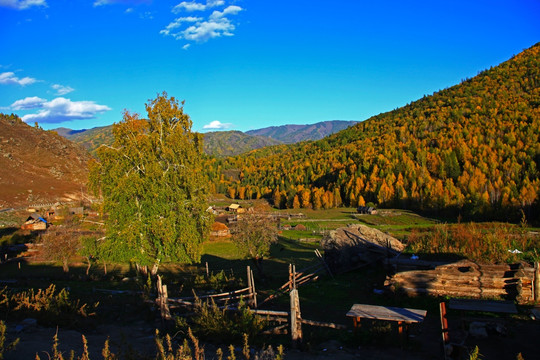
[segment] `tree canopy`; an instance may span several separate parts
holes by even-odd
[[[104,201],[104,210],[109,214],[106,220],[107,234],[102,251],[110,260],[135,262],[141,265],[153,265],[155,270],[160,263],[169,261],[190,263],[200,261],[202,241],[207,237],[212,220],[211,215],[206,211],[208,190],[202,175],[202,135],[191,131],[192,122],[177,100],[164,92],[146,104],[148,119],[140,119],[138,114],[125,111],[122,121],[113,126],[114,142],[112,146],[102,146],[97,150],[98,161],[92,164],[90,180],[94,190],[100,191]]]

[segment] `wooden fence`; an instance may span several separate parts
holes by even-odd
[[[283,334],[290,333],[293,343],[296,344],[302,341],[302,324],[320,327],[325,327],[342,330],[348,328],[344,325],[310,320],[302,318],[300,310],[300,303],[297,287],[308,282],[319,278],[313,273],[306,274],[302,272],[297,273],[294,265],[289,265],[289,281],[280,288],[280,293],[289,292],[290,300],[290,312],[259,309],[257,307],[257,294],[255,288],[253,273],[248,265],[247,269],[248,287],[219,294],[204,295],[198,296],[178,298],[169,298],[167,291],[167,286],[163,284],[161,279],[158,275],[157,288],[157,292],[158,296],[154,303],[159,307],[162,320],[165,322],[171,319],[171,310],[179,308],[195,309],[197,299],[212,299],[218,305],[220,304],[227,305],[221,308],[231,311],[237,311],[238,309],[235,305],[240,298],[245,299],[246,303],[254,307],[248,311],[265,318],[273,326],[262,333],[264,334]],[[261,304],[269,300],[267,298]]]
[[[292,289],[308,283],[312,281],[316,281],[319,277],[317,274],[325,269],[329,276],[333,277],[332,273],[318,249],[314,251],[316,256],[319,259],[319,263],[305,268],[296,273],[296,266],[291,264],[289,266],[289,280],[285,283],[273,294],[264,299],[261,303],[261,305],[277,298],[291,291]]]

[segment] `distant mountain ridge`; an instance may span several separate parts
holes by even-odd
[[[204,133],[204,152],[209,155],[216,156],[236,156],[250,151],[268,146],[283,144],[289,144],[303,141],[314,140],[318,140],[349,127],[357,123],[357,121],[350,121],[332,120],[313,124],[301,125],[289,125],[275,126],[243,132],[239,131],[221,131]],[[66,128],[60,128],[54,129],[58,134],[82,146],[93,153],[98,147],[104,144],[113,144],[112,124],[111,126],[98,127],[80,130],[73,130]]]
[[[246,134],[258,136],[264,136],[281,142],[286,144],[290,144],[308,140],[319,140],[325,137],[345,129],[358,123],[358,121],[333,120],[331,121],[327,121],[303,125],[290,125],[274,126],[253,130],[247,131]]]

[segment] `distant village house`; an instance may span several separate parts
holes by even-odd
[[[42,217],[37,213],[31,213],[30,215],[25,222],[21,227],[21,229],[26,230],[46,230],[47,228],[48,222]]]
[[[371,215],[377,214],[377,210],[375,208],[371,207],[363,206],[361,206],[357,208],[357,212],[361,214],[373,214]]]
[[[224,224],[220,222],[214,222],[211,229],[210,236],[213,237],[227,237],[231,235],[229,228]]]
[[[230,204],[226,209],[226,210],[231,212],[240,214],[245,212],[245,209],[243,208],[238,204]]]

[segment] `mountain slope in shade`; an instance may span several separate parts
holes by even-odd
[[[80,145],[92,153],[98,148],[102,145],[111,145],[114,140],[112,132],[112,125],[108,126],[98,127],[82,130],[77,130],[61,131],[65,128],[54,129],[56,131],[61,135],[74,142]],[[61,132],[57,131],[60,129]]]
[[[331,121],[326,121],[313,124],[301,125],[289,125],[275,126],[254,130],[247,131],[246,134],[268,137],[279,141],[283,143],[290,144],[308,140],[319,140],[325,137],[345,129],[358,123],[357,121],[352,121],[335,120]]]
[[[89,159],[88,153],[79,146],[51,131],[45,131],[39,128],[29,126],[16,116],[0,114],[0,207],[23,205],[39,202],[59,201],[79,197],[81,193],[81,187],[87,182],[87,163]]]
[[[267,137],[250,135],[244,133],[240,131],[221,131],[217,132],[209,132],[204,134],[204,152],[209,155],[218,156],[233,156],[248,152],[252,150],[274,145],[282,144],[281,142]]]

